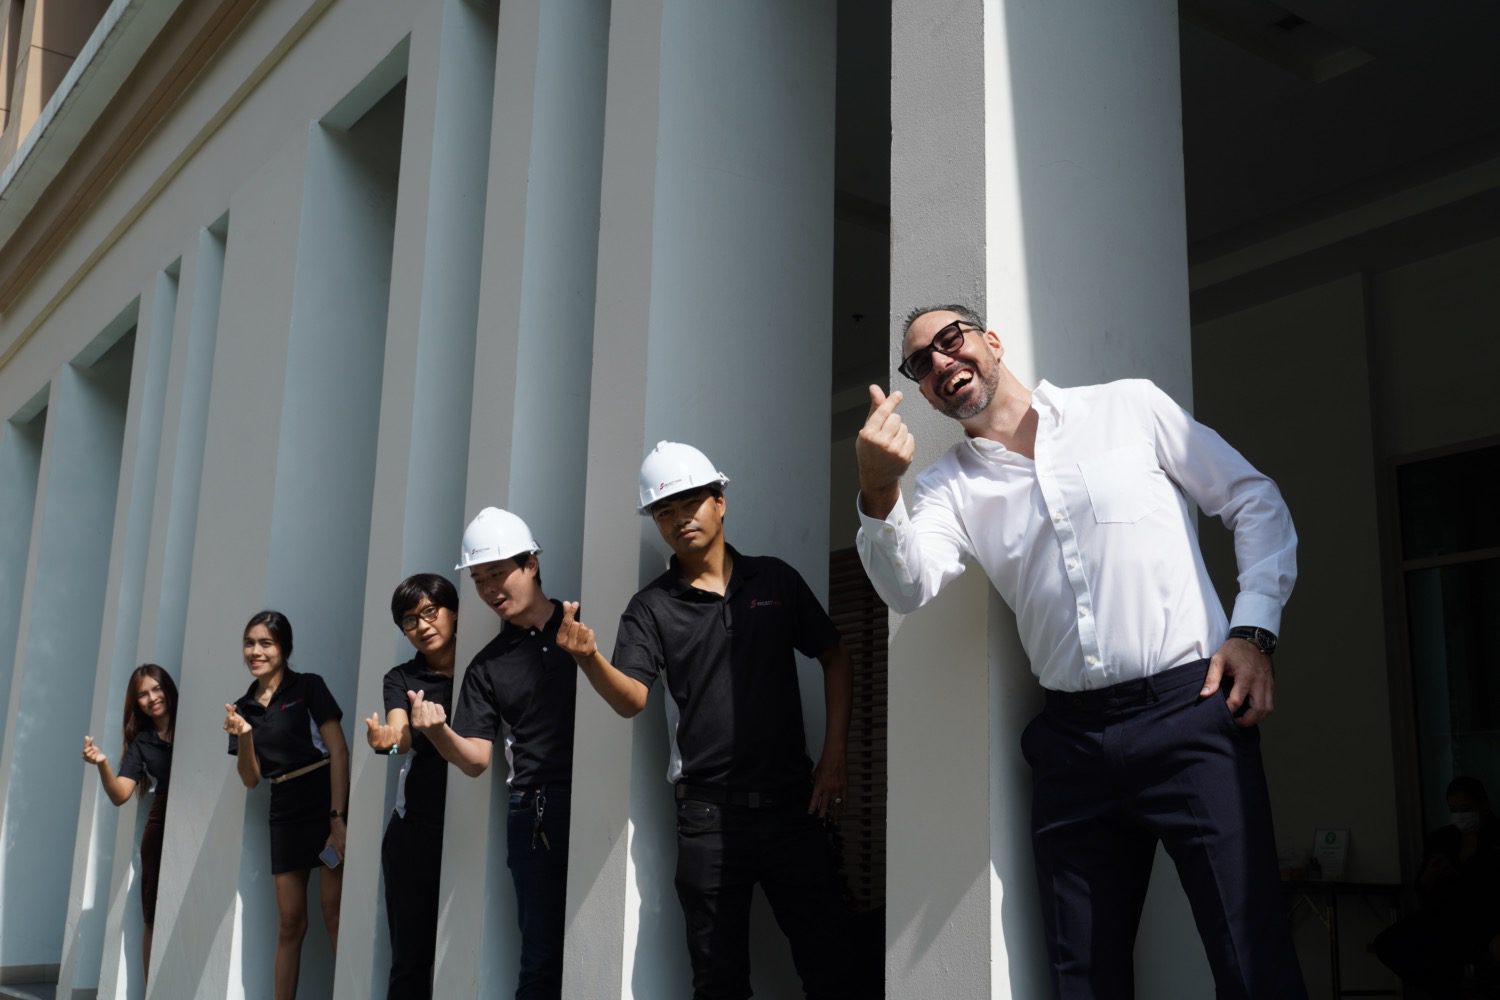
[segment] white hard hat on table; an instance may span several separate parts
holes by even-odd
[[[731,480],[716,468],[703,453],[693,446],[677,442],[660,441],[646,457],[640,468],[640,513],[645,514],[650,506],[660,500],[676,494],[708,486],[724,487]]]
[[[501,560],[524,554],[540,552],[541,548],[536,542],[524,521],[516,515],[496,507],[486,507],[469,523],[462,537],[460,562],[454,569],[462,570],[479,564]]]

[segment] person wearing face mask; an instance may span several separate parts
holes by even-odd
[[[1054,994],[1066,1000],[1128,997],[1134,994],[1134,944],[1158,842],[1171,855],[1196,920],[1219,996],[1241,998],[1306,997],[1280,881],[1258,725],[1273,711],[1275,634],[1296,577],[1296,533],[1276,484],[1151,382],[1134,378],[1090,387],[1026,386],[1005,365],[1002,338],[968,306],[952,304],[915,308],[906,319],[899,369],[934,409],[958,423],[964,437],[918,475],[909,511],[899,483],[916,454],[913,436],[897,411],[902,394],[871,385],[868,420],[857,436],[859,553],[870,580],[892,611],[913,614],[975,562],[1014,612],[1023,647],[1045,694],[1045,708],[1022,733],[1019,747],[1033,771],[1032,838]],[[1195,506],[1233,531],[1239,588],[1227,617],[1199,550]]]
[[[415,657],[389,670],[383,679],[384,719],[375,713],[366,719],[368,745],[376,754],[403,755],[396,802],[383,839],[381,852],[392,959],[386,1000],[426,1000],[431,997],[437,923],[447,775],[447,763],[426,736],[410,725],[408,692],[421,692],[426,702],[450,709],[455,661],[458,594],[452,583],[441,575],[426,573],[409,576],[396,587],[391,600],[392,619],[415,651]]]
[[[858,989],[850,955],[849,924],[840,882],[823,823],[840,817],[847,788],[846,749],[852,694],[849,653],[830,617],[799,573],[780,558],[744,555],[727,543],[724,530],[727,477],[693,446],[664,440],[648,454],[640,468],[640,513],[651,518],[673,554],[668,569],[631,598],[621,618],[612,660],[601,655],[592,629],[577,620],[578,605],[569,601],[558,641],[573,657],[596,690],[621,717],[639,715],[658,676],[664,681],[671,756],[667,776],[676,797],[678,857],[674,882],[685,919],[695,1000],[738,1000],[750,996],[749,919],[753,888],[759,884],[787,941],[806,996],[812,1000],[853,997]],[[826,733],[816,767],[808,756],[796,653],[818,659],[823,669]]]
[[[1418,910],[1379,934],[1373,944],[1376,955],[1411,987],[1426,990],[1437,998],[1500,997],[1500,824],[1495,820],[1483,782],[1461,775],[1448,784],[1447,795],[1451,824],[1432,830],[1427,836],[1415,888]]]
[[[524,521],[513,513],[492,507],[483,509],[464,531],[458,570],[468,569],[478,597],[502,619],[502,631],[475,656],[465,671],[450,727],[445,706],[415,688],[408,692],[411,726],[428,738],[439,754],[470,777],[480,777],[491,764],[495,742],[501,742],[508,766],[507,862],[515,887],[522,950],[515,1000],[559,1000],[561,991],[576,682],[572,659],[557,646],[557,630],[563,618],[562,605],[547,598],[542,589],[538,545]]]

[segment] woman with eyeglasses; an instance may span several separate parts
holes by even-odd
[[[226,704],[225,732],[230,736],[228,752],[236,756],[239,777],[247,788],[255,788],[263,777],[272,784],[269,817],[271,857],[279,920],[274,976],[275,1000],[292,1000],[296,995],[302,945],[307,927],[307,887],[311,870],[319,870],[322,915],[332,950],[337,950],[346,815],[349,787],[348,747],[341,727],[342,712],[320,676],[293,671],[288,663],[293,647],[292,627],[283,613],[267,610],[252,616],[242,634],[243,659],[254,679],[240,700]]]
[[[106,754],[86,734],[81,759],[96,767],[104,792],[114,806],[122,806],[134,793],[143,797],[149,792],[154,796],[141,838],[141,899],[143,915],[143,979],[148,977],[172,753],[178,695],[174,681],[162,667],[148,662],[136,668],[128,680],[124,706],[123,735],[124,750],[118,773],[112,773]]]
[[[391,600],[392,619],[416,652],[413,658],[389,670],[383,679],[384,720],[375,712],[366,720],[368,745],[378,754],[403,755],[395,807],[382,842],[382,863],[392,958],[387,997],[392,1000],[431,998],[447,772],[447,763],[425,735],[410,727],[408,692],[423,692],[425,700],[451,710],[458,597],[454,584],[440,575],[423,573],[406,578],[396,587]]]

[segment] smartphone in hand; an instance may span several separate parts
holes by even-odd
[[[332,845],[328,845],[320,852],[319,859],[328,869],[335,869],[341,864],[341,858],[337,850]]]

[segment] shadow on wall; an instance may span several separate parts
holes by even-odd
[[[637,913],[638,931],[631,982],[634,997],[688,996],[692,993],[690,965],[685,947],[686,931],[680,906],[673,888],[676,862],[675,801],[671,785],[666,781],[669,747],[664,720],[664,682],[653,686],[646,708],[632,722],[632,768],[630,805],[633,833],[630,839],[632,879],[639,896]],[[662,556],[654,549],[643,551],[642,564],[652,575]]]

